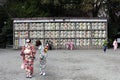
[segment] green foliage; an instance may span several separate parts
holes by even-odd
[[[8,10],[8,11],[11,15],[13,17],[47,17],[51,16],[49,17],[56,16],[64,16],[68,15],[68,16],[72,14],[73,14],[73,12],[70,10],[74,10],[74,12],[75,10],[74,16],[76,15],[75,13],[78,12],[77,14],[79,14],[80,17],[82,12],[81,13],[81,10],[80,10],[82,6],[81,5],[83,1],[84,0],[24,0],[26,1],[22,0],[8,0],[8,1],[5,5],[6,10]],[[68,13],[69,11],[69,14]]]
[[[5,22],[4,23],[4,27],[2,29],[2,34],[6,35],[10,35],[13,31],[12,21],[9,19]]]
[[[105,0],[8,0],[8,1],[5,5],[5,7],[9,14],[13,17],[50,17],[48,16],[52,17],[57,16],[57,17],[61,16],[74,17],[84,17],[88,16],[88,12],[93,14],[94,17],[97,17],[98,12],[101,6],[103,6],[100,4],[103,4]],[[119,3],[116,5],[119,5],[120,0],[110,0],[105,4],[110,4],[115,2]],[[113,5],[109,5],[111,6]],[[111,8],[113,7],[109,7]]]
[[[27,0],[25,1],[14,1],[6,3],[5,7],[11,15],[13,17],[23,18],[26,17],[39,17],[40,16],[41,17],[46,15],[47,14],[44,15],[42,14],[46,12],[44,11],[43,6],[44,6],[46,5],[42,5],[40,1],[41,0]]]
[[[108,47],[113,47],[113,40],[112,39],[108,39]]]
[[[114,39],[115,35],[119,32],[120,32],[120,15],[115,15],[118,14],[119,14],[120,8],[120,0],[109,0],[107,6],[108,4],[109,17],[108,30],[109,31],[108,38],[110,39]]]

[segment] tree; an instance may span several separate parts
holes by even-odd
[[[108,34],[109,38],[114,39],[114,37],[119,31],[120,33],[120,0],[108,0],[107,7],[108,5],[109,17],[109,22],[108,26],[109,26],[108,28],[109,32],[109,36]]]
[[[83,0],[71,0],[65,3],[67,4],[64,5],[66,12],[65,11],[67,17],[68,14],[69,15],[75,17],[88,17],[88,15],[83,11],[82,10],[82,6]]]
[[[84,15],[85,17],[84,13],[82,13],[81,9],[81,5],[83,0],[8,0],[8,2],[7,2],[5,7],[11,15],[13,17],[64,17],[62,16],[66,17],[65,16],[69,17],[73,16],[76,17],[74,16],[82,17]]]
[[[84,0],[83,3],[82,7],[83,5],[82,11],[85,11],[87,14],[89,11],[89,16],[94,17],[98,17],[99,12],[101,8],[102,8],[105,3],[106,5],[107,0]],[[105,6],[104,9],[106,8]]]

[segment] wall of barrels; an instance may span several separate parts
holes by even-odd
[[[45,44],[46,41],[51,41],[54,49],[65,49],[68,42],[72,42],[74,46],[74,49],[87,49],[102,48],[103,41],[107,39],[107,19],[95,18],[91,19],[83,18],[85,19],[79,18],[53,18],[55,19],[51,18],[14,18],[13,21],[13,36],[14,34],[13,41],[14,45],[13,46],[14,49],[18,49],[19,48],[25,44],[25,40],[28,38],[32,39],[31,40],[34,45],[36,40],[40,40]]]

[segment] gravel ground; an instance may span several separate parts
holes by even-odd
[[[44,76],[39,75],[39,63],[38,54],[37,52],[34,66],[34,76],[30,80],[120,80],[120,49],[116,50],[118,51],[113,51],[113,49],[108,49],[106,53],[105,54],[102,50],[98,49],[99,50],[52,50],[48,51],[47,65],[46,70],[46,75]],[[6,49],[0,49],[0,80],[28,80],[30,79],[26,78],[25,73],[25,71],[20,68],[20,66],[22,62],[20,55],[20,50]]]

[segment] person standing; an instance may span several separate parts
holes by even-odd
[[[39,55],[40,67],[40,75],[45,75],[46,73],[45,74],[46,63],[46,59],[47,55],[48,45],[47,45],[44,47],[40,40],[37,40],[36,42],[36,46],[37,46],[39,51]]]
[[[105,53],[107,49],[107,45],[109,43],[105,40],[104,39],[103,46],[103,50]]]
[[[113,46],[115,51],[117,50],[118,44],[116,38],[113,42]]]
[[[34,70],[33,68],[34,66],[33,67],[34,63],[35,55],[36,53],[35,46],[31,44],[31,40],[29,38],[28,40],[27,38],[26,43],[22,48],[21,53],[21,55],[23,59],[24,69],[26,72],[26,78],[32,78]]]

